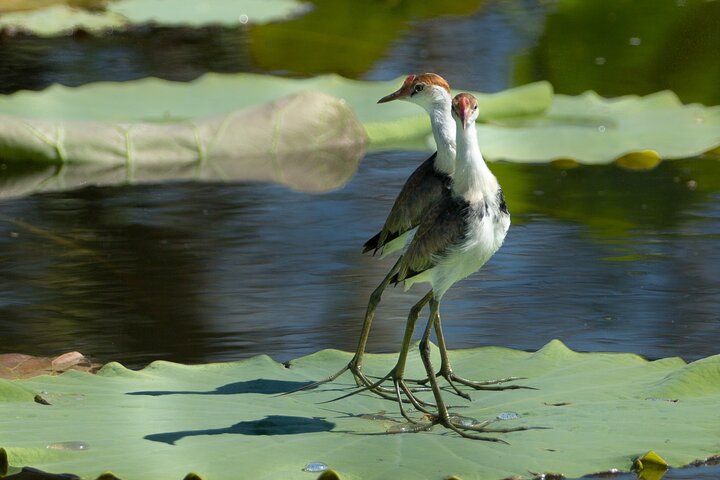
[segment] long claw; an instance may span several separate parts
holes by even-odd
[[[304,391],[310,390],[318,387],[322,385],[333,381],[338,378],[344,373],[350,369],[350,362],[337,372],[334,374],[326,378],[303,386],[289,391],[278,394],[277,396],[283,396],[299,392]]]
[[[405,394],[409,400],[417,410],[427,414],[432,413],[424,407],[428,407],[435,408],[436,406],[427,402],[417,399],[414,395],[412,390],[408,388],[404,381],[399,381],[400,387]]]
[[[464,378],[454,373],[452,369],[441,369],[436,375],[436,377],[443,377],[453,389],[457,395],[470,400],[469,396],[457,388],[454,382],[470,387],[476,390],[487,391],[498,391],[524,389],[537,390],[537,388],[523,385],[501,385],[501,384],[514,381],[527,379],[527,377],[509,377],[493,380],[475,381]],[[410,383],[420,385],[427,385],[431,380],[427,377],[421,380],[406,380]]]
[[[525,379],[525,377],[509,377],[501,379],[484,381],[474,381],[466,379],[457,375],[451,370],[439,374],[442,376],[449,382],[455,381],[459,383],[477,390],[488,391],[498,391],[522,389],[538,390],[537,388],[523,385],[502,385],[500,384],[518,380]]]
[[[509,442],[499,438],[493,437],[487,437],[466,432],[467,429],[461,428],[458,427],[451,422],[440,422],[447,428],[454,431],[462,437],[476,440],[494,442],[501,443],[509,445]]]
[[[378,387],[385,381],[391,377],[394,371],[390,371],[387,375],[376,382],[372,384],[363,386],[351,392],[335,398],[326,401],[320,402],[322,404],[329,403],[344,399],[366,391],[370,391],[379,394],[374,389]],[[388,398],[394,400],[394,397]],[[383,398],[386,398],[382,394]]]

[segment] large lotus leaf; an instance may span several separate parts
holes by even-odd
[[[577,96],[556,95],[550,108],[544,116],[532,120],[522,119],[478,126],[482,150],[488,158],[537,163],[560,159],[571,159],[582,163],[595,164],[608,163],[616,159],[624,166],[641,165],[645,158],[681,158],[699,155],[720,145],[720,107],[707,107],[697,104],[683,105],[673,92],[665,91],[643,97],[629,96],[612,99],[605,99],[592,92]],[[632,153],[641,153],[633,158]]]
[[[631,96],[605,100],[591,92],[575,97],[553,94],[549,84],[540,82],[489,95],[475,92],[479,99],[482,113],[479,134],[483,151],[488,159],[521,162],[546,162],[560,159],[583,163],[609,163],[615,160],[631,168],[650,168],[661,158],[690,157],[720,146],[720,107],[705,107],[697,104],[683,105],[673,93],[665,91],[643,97]],[[151,78],[123,83],[103,82],[72,88],[56,85],[42,92],[20,92],[0,98],[0,110],[10,115],[27,118],[53,118],[69,120],[170,122],[205,117],[266,102],[298,91],[317,90],[340,98],[352,108],[367,131],[372,148],[427,148],[431,143],[429,122],[425,113],[417,106],[404,102],[376,105],[377,99],[398,87],[403,79],[381,82],[357,81],[329,75],[300,80],[249,74],[207,74],[193,82],[179,83]],[[0,141],[6,128],[0,127]]]
[[[24,119],[0,115],[0,156],[10,163],[10,171],[0,177],[0,196],[11,196],[37,191],[85,185],[185,179],[216,180],[273,181],[304,191],[324,191],[341,186],[353,175],[364,153],[367,136],[352,111],[341,100],[316,92],[301,92],[273,102],[208,118],[167,123]],[[14,173],[12,166],[22,160],[41,164],[39,168],[24,168]]]
[[[207,25],[237,26],[241,24],[241,15],[243,23],[262,23],[287,17],[302,10],[301,4],[293,0],[207,0],[200,2],[177,0],[115,0],[108,3],[105,9],[91,11],[60,4],[51,5],[45,8],[7,13],[0,15],[0,28],[19,29],[41,36],[52,36],[72,31],[81,28],[86,31],[99,33],[105,30],[126,28],[132,25],[151,23],[166,26],[186,26],[197,27]]]
[[[418,139],[431,130],[424,110],[406,102],[395,102],[385,105],[377,105],[377,100],[398,88],[402,84],[403,78],[387,81],[357,81],[330,74],[306,79],[294,79],[246,73],[234,74],[208,73],[191,82],[176,82],[152,78],[126,82],[99,82],[73,88],[55,84],[42,92],[24,91],[0,97],[0,112],[26,118],[109,121],[134,121],[138,120],[164,122],[209,116],[271,101],[287,95],[307,90],[318,91],[343,99],[352,108],[368,131],[372,141]],[[553,88],[546,82],[538,82],[494,94],[475,93],[480,102],[483,120],[500,119],[542,114],[551,105]]]
[[[27,380],[0,380],[0,446],[7,448],[11,467],[27,465],[53,472],[72,472],[90,479],[107,469],[124,479],[179,479],[192,470],[206,478],[305,479],[312,477],[301,469],[310,462],[323,462],[347,479],[440,479],[452,474],[464,479],[498,479],[514,475],[526,477],[532,472],[561,472],[570,477],[617,468],[629,471],[633,459],[653,449],[674,468],[720,452],[720,355],[688,364],[675,357],[650,362],[633,354],[575,353],[556,340],[534,353],[492,347],[450,352],[457,372],[472,378],[495,378],[513,375],[528,377],[521,383],[538,389],[472,393],[472,402],[445,395],[458,413],[481,420],[493,419],[504,412],[516,412],[521,418],[494,422],[499,428],[524,425],[547,428],[499,435],[510,445],[464,439],[439,427],[423,433],[386,435],[385,430],[400,420],[396,404],[365,393],[323,404],[348,390],[353,382],[348,376],[314,390],[285,395],[277,395],[332,373],[350,359],[349,353],[328,350],[282,365],[263,355],[240,362],[187,366],[157,361],[141,371],[130,371],[116,363],[108,364],[96,375],[73,371],[55,377],[42,376]],[[394,365],[395,355],[369,355],[367,372],[381,375]],[[408,376],[420,376],[421,365],[415,348],[410,355]],[[32,402],[33,393],[40,393],[51,405]]]
[[[0,155],[7,164],[0,179],[1,196],[90,184],[103,184],[172,179],[278,181],[297,189],[317,191],[339,187],[353,174],[364,151],[365,133],[355,118],[354,111],[375,141],[411,138],[420,143],[430,127],[426,116],[417,106],[399,102],[390,109],[376,103],[377,99],[396,89],[401,80],[386,82],[358,82],[331,75],[304,80],[297,80],[250,74],[228,75],[208,74],[192,82],[183,83],[151,79],[123,83],[103,82],[72,88],[56,85],[42,92],[23,91],[0,98],[0,143]],[[492,95],[479,95],[487,117],[496,119],[540,113],[549,105],[552,96],[549,84],[539,83]],[[301,95],[275,104],[266,104],[285,95]],[[326,92],[342,99],[338,100],[308,91]]]

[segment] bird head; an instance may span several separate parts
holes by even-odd
[[[468,93],[460,93],[453,98],[452,103],[452,115],[463,129],[466,129],[468,125],[476,121],[479,113],[477,99],[472,95]]]
[[[403,100],[411,102],[429,110],[435,105],[450,101],[450,88],[448,82],[439,75],[432,73],[426,73],[424,74],[407,76],[402,86],[396,91],[380,99],[377,103],[384,103],[395,100]]]

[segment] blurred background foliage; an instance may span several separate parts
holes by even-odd
[[[635,1],[619,0],[601,1],[561,0],[547,17],[536,47],[527,55],[516,57],[513,83],[523,83],[542,78],[550,81],[559,93],[576,94],[593,89],[602,95],[611,97],[631,93],[643,95],[665,89],[673,90],[685,103],[698,102],[708,105],[720,105],[720,27],[720,2],[699,0],[657,1]]]
[[[167,28],[149,24],[108,36],[88,36],[79,31],[73,35],[47,39],[6,31],[0,40],[0,62],[6,66],[0,73],[0,90],[6,93],[22,88],[42,88],[53,82],[75,85],[97,80],[122,80],[152,76],[181,80],[194,78],[206,71],[248,71],[295,76],[337,73],[350,78],[386,78],[394,68],[386,63],[390,58],[397,67],[409,64],[445,72],[452,84],[472,90],[494,91],[538,80],[550,80],[557,93],[576,94],[592,89],[604,96],[650,93],[671,88],[685,102],[720,103],[720,2],[703,0],[619,0],[597,1],[561,0],[448,0],[441,2],[371,0],[360,2],[329,0],[312,0],[288,19],[260,24],[250,23],[231,28],[208,25],[205,29]],[[110,0],[5,0],[0,6],[0,13],[35,9],[58,3],[100,11]],[[485,68],[481,75],[467,75],[475,69],[467,62],[485,64],[488,47],[503,55],[512,49],[508,64],[495,58],[493,69]],[[488,86],[481,77],[496,77],[500,68],[503,81]],[[505,31],[493,31],[508,26],[514,38]]]

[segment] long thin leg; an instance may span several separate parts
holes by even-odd
[[[392,277],[398,272],[402,255],[396,262],[377,288],[371,293],[368,304],[356,352],[350,363],[359,373],[362,367],[362,363],[373,319],[374,319],[375,311],[382,298],[382,294],[389,284]]]
[[[381,388],[377,383],[370,380],[362,371],[362,364],[365,351],[376,309],[382,298],[382,294],[389,284],[392,277],[398,272],[402,255],[396,262],[391,269],[378,286],[370,295],[362,328],[355,354],[348,364],[335,373],[326,378],[304,386],[289,393],[308,390],[333,381],[349,370],[353,375],[358,386],[365,386],[367,389],[376,393],[387,393],[391,394],[395,391]]]
[[[431,290],[417,303],[411,308],[409,314],[398,360],[394,370],[397,376],[401,377],[404,375],[404,371],[411,341],[417,319],[422,309],[427,303],[433,299],[433,292]]]
[[[401,413],[409,421],[413,422],[406,413],[402,404],[406,400],[401,397],[401,392],[407,396],[409,403],[412,403],[419,410],[428,413],[424,408],[418,408],[429,404],[416,398],[413,391],[405,384],[404,374],[409,350],[415,326],[420,313],[424,307],[433,297],[432,289],[419,301],[410,309],[401,347],[397,362],[390,372],[381,378],[377,382],[366,385],[358,390],[332,400],[333,401],[340,400],[364,391],[372,391],[376,393],[375,389],[384,381],[388,378],[392,380],[396,397]]]
[[[451,387],[455,394],[467,400],[471,400],[470,396],[466,393],[461,391],[454,383],[450,377],[443,375],[447,357],[447,350],[441,324],[439,312],[438,311],[435,318],[429,317],[427,325],[421,343],[421,350],[423,347],[427,348],[429,344],[429,336],[431,331],[434,326],[438,343],[439,350],[441,354],[442,362],[440,371],[435,376],[443,376]],[[427,385],[429,381],[429,377],[427,377],[422,380],[406,380],[407,382],[422,385]]]
[[[471,387],[477,390],[496,391],[520,389],[535,389],[532,387],[517,385],[498,385],[503,383],[525,379],[525,377],[508,377],[494,380],[478,381],[469,380],[455,374],[452,368],[447,347],[444,336],[439,311],[434,321],[434,326],[438,343],[438,347],[441,358],[441,366],[436,375],[445,378],[458,395],[469,399],[469,396],[459,391],[453,382],[456,382]],[[429,383],[429,378],[420,381],[414,382],[423,385]]]
[[[424,306],[433,299],[432,289],[418,302],[411,308],[409,313],[403,340],[397,362],[391,373],[393,382],[395,386],[396,390],[401,390],[410,398],[413,404],[415,399],[410,390],[406,385],[404,379],[404,373],[406,365],[407,357],[412,339],[412,337],[417,319]],[[398,395],[397,400],[401,408],[401,412],[403,411],[402,398]]]
[[[479,381],[468,380],[455,374],[452,368],[449,357],[449,352],[446,345],[442,330],[440,316],[438,315],[435,326],[441,358],[441,367],[438,372],[438,375],[444,377],[450,384],[454,381],[473,388],[477,390],[485,390],[496,391],[520,389],[535,389],[532,387],[517,385],[498,385],[504,383],[524,379],[527,377],[508,377],[499,379]]]
[[[486,437],[464,431],[469,429],[478,431],[482,431],[481,427],[469,428],[464,428],[453,423],[446,406],[433,369],[430,356],[429,337],[431,331],[433,327],[439,319],[439,300],[432,298],[430,300],[430,317],[420,344],[420,353],[434,395],[437,408],[437,417],[434,423],[439,423],[464,437],[478,440],[507,443],[500,439],[491,437]]]

